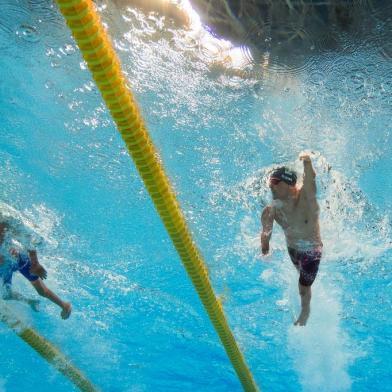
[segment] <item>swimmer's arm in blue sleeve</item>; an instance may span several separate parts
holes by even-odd
[[[31,261],[31,264],[30,273],[39,277],[42,279],[46,279],[47,277],[47,272],[43,266],[39,263],[37,254],[36,250],[28,250],[28,254]]]
[[[261,239],[261,243],[262,255],[267,255],[269,252],[269,242],[271,238],[272,234],[273,225],[275,210],[273,206],[269,205],[264,208],[264,209],[261,216],[261,221],[263,229],[262,228]]]

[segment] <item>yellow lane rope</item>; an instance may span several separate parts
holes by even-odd
[[[127,86],[121,70],[121,65],[91,0],[56,0],[59,7],[80,49],[107,106],[128,149],[161,218],[169,234],[191,280],[218,334],[245,391],[257,391],[258,389],[226,320],[221,304],[214,294],[202,256],[194,243],[168,178],[161,164],[156,150],[150,138],[136,103],[130,90]]]
[[[11,311],[1,300],[0,313],[0,320],[6,324],[10,328],[23,340],[35,350],[40,355],[72,382],[83,392],[98,392],[99,390],[85,377],[81,371],[77,368],[62,354],[60,350],[30,327],[25,326]]]

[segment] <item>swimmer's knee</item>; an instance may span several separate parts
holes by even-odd
[[[300,284],[299,285],[299,294],[302,296],[311,296],[311,286],[304,286]]]

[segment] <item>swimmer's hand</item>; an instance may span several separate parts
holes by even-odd
[[[309,154],[305,153],[301,153],[299,156],[299,159],[304,162],[311,162],[311,159]]]
[[[46,279],[47,277],[47,272],[43,266],[39,263],[35,263],[37,264],[33,264],[30,269],[30,273],[33,275],[35,275],[42,279]]]

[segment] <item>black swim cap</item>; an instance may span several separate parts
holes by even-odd
[[[273,178],[278,179],[282,181],[291,186],[295,185],[297,180],[297,176],[295,172],[285,167],[279,167],[281,168],[274,169],[270,176],[271,180]]]

